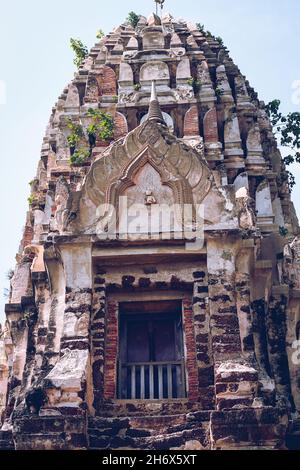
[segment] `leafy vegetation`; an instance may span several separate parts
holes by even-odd
[[[31,187],[34,186],[38,181],[38,179],[36,178],[32,180],[28,183],[30,187],[31,185]]]
[[[193,87],[194,93],[197,94],[198,94],[200,90],[202,85],[201,81],[195,78],[191,78],[188,80],[188,84]]]
[[[219,97],[223,94],[224,91],[222,87],[218,86],[217,86],[215,90],[216,96]]]
[[[68,144],[70,148],[71,155],[70,160],[70,165],[80,165],[84,163],[90,155],[90,150],[85,147],[82,147],[82,141],[85,137],[82,125],[78,123],[74,123],[70,118],[67,122],[67,127],[71,132],[67,139]]]
[[[288,229],[287,230],[284,226],[280,226],[279,229],[279,234],[283,237],[285,238],[289,234]]]
[[[83,129],[81,125],[77,123],[74,123],[70,118],[67,123],[67,127],[71,132],[71,134],[67,137],[67,141],[69,146],[71,150],[75,150],[80,141],[84,136],[84,134]]]
[[[105,34],[102,29],[99,29],[96,34],[96,38],[100,40],[105,36]]]
[[[289,166],[295,163],[300,163],[300,112],[292,112],[286,115],[283,114],[280,110],[281,100],[274,100],[266,105],[266,111],[270,119],[272,125],[275,131],[275,134],[279,143],[284,150],[284,153],[289,153],[283,159],[286,166]],[[294,175],[288,169],[287,173],[287,177],[289,184],[291,190],[294,187],[296,183]]]
[[[71,155],[70,160],[71,165],[81,165],[89,158],[90,154],[90,150],[84,148],[80,148],[76,150],[75,150],[73,154]]]
[[[136,13],[132,11],[128,14],[127,19],[127,20],[134,29],[135,29],[139,21],[139,20],[140,17]]]
[[[80,123],[74,123],[70,118],[67,122],[67,127],[70,131],[70,133],[67,137],[67,141],[70,148],[71,155],[70,160],[70,165],[81,165],[91,156],[91,150],[96,144],[97,139],[107,141],[113,137],[114,129],[114,121],[111,115],[97,109],[90,108],[87,113],[88,117],[92,119],[87,129],[87,133],[89,139],[89,143],[86,142],[86,138],[83,127]]]
[[[88,126],[87,130],[90,140],[91,145],[94,145],[97,139],[107,141],[105,140],[109,140],[113,137],[114,129],[114,121],[112,116],[98,109],[94,109],[90,108],[87,114],[92,120],[91,124]]]
[[[30,206],[31,205],[37,202],[38,202],[38,198],[36,194],[32,193],[28,198],[28,202]]]
[[[214,38],[216,39],[216,41],[223,47],[224,46],[224,42],[222,38],[219,36]]]
[[[198,29],[201,33],[204,33],[205,32],[205,28],[204,24],[198,23],[196,23],[196,25]]]
[[[198,23],[196,25],[199,31],[203,34],[210,38],[214,39],[216,41],[220,44],[220,46],[224,47],[224,43],[223,39],[219,36],[215,36],[209,31],[207,30],[206,32],[204,24]]]
[[[139,91],[141,89],[141,85],[142,84],[138,83],[134,85],[134,89],[135,91]]]
[[[73,51],[75,54],[74,63],[78,69],[79,69],[88,54],[88,50],[86,46],[83,44],[81,40],[72,38],[70,40],[70,46]]]

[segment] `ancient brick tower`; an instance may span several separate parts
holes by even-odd
[[[6,310],[7,322],[1,333],[0,350],[0,448],[33,449],[121,448],[154,449],[273,449],[296,445],[300,407],[300,369],[295,347],[300,331],[300,248],[299,227],[285,177],[285,170],[265,109],[220,42],[190,24],[167,15],[161,21],[154,14],[148,19],[141,17],[135,30],[127,22],[97,43],[53,109],[32,190],[28,215]],[[114,133],[99,138],[99,126],[110,116]],[[184,207],[192,208],[188,231],[181,232]],[[149,231],[148,216],[164,206],[156,226]],[[164,228],[170,207],[176,208],[171,232]],[[195,219],[199,207],[203,209],[201,237]],[[143,214],[135,230],[132,225],[137,205]],[[127,201],[126,209],[119,201]]]

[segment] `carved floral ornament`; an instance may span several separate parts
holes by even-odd
[[[120,141],[110,147],[103,157],[94,162],[86,179],[81,206],[91,201],[96,207],[105,204],[117,207],[119,197],[123,195],[127,189],[134,186],[134,177],[145,165],[150,164],[160,176],[161,183],[172,190],[173,197],[175,204],[200,204],[211,189],[212,184],[211,173],[206,163],[196,151],[174,137],[165,127],[153,122],[147,121],[126,136],[125,141]],[[156,204],[157,198],[150,187],[145,193],[145,204]]]

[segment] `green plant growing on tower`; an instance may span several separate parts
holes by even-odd
[[[202,84],[203,83],[199,80],[195,78],[190,78],[187,83],[188,83],[188,85],[192,86],[195,94],[198,94],[201,88]]]
[[[286,238],[289,233],[288,229],[283,226],[280,226],[279,229],[279,233],[282,237]]]
[[[98,109],[94,109],[90,108],[87,114],[92,120],[90,124],[87,129],[87,132],[89,136],[91,146],[94,146],[97,139],[106,141],[110,140],[113,136],[114,132],[114,121],[112,116]]]
[[[76,66],[79,69],[88,54],[88,50],[86,46],[83,44],[81,40],[72,38],[70,40],[70,46],[74,53],[75,53],[75,57],[73,62]]]
[[[222,46],[224,46],[224,42],[222,38],[219,36],[214,39]]]
[[[39,179],[35,178],[29,182],[29,186],[31,186],[31,187],[38,183],[38,180]]]
[[[300,163],[300,112],[291,112],[286,115],[284,115],[280,110],[281,101],[277,99],[267,104],[265,108],[275,132],[275,135],[280,145],[288,155],[283,158],[284,163],[287,167],[296,163]],[[288,181],[290,192],[296,183],[295,177],[291,171],[287,170],[286,176],[283,171],[279,177],[281,182]]]
[[[67,122],[67,127],[71,132],[69,136],[67,137],[67,141],[70,148],[74,150],[76,148],[80,141],[84,136],[84,134],[83,129],[81,125],[77,123],[74,123],[70,118]]]
[[[127,20],[134,29],[135,29],[139,21],[139,20],[140,17],[136,13],[132,11],[128,14],[127,19]]]
[[[83,148],[78,148],[80,149],[76,149],[70,158],[70,164],[73,165],[82,165],[90,156],[90,150]]]
[[[220,44],[220,46],[224,47],[224,43],[223,39],[219,36],[215,36],[209,31],[207,30],[206,32],[204,24],[198,23],[196,23],[197,29],[202,33],[208,37],[215,40],[216,41]]]
[[[204,33],[205,31],[205,25],[200,23],[196,23],[197,29],[200,31],[198,32]]]
[[[215,90],[216,95],[219,99],[220,95],[221,97],[224,91],[222,87],[218,86],[217,86]]]
[[[82,125],[78,123],[74,123],[70,118],[67,122],[67,127],[71,132],[67,139],[68,144],[70,148],[71,155],[69,161],[71,165],[80,165],[84,163],[88,159],[90,155],[90,150],[85,147],[82,147],[82,141],[85,136]]]
[[[105,36],[105,34],[103,30],[101,29],[99,29],[96,34],[96,38],[100,40]]]
[[[36,194],[32,193],[28,198],[28,201],[29,205],[33,205],[33,204],[38,202],[38,196]]]

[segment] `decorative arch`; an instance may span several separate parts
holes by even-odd
[[[143,35],[143,49],[147,50],[151,50],[164,49],[165,47],[165,41],[164,36],[162,32],[161,27],[157,28],[151,28],[145,31]]]
[[[169,85],[170,78],[170,74],[169,69],[167,64],[161,61],[150,61],[144,64],[143,64],[140,70],[140,82],[146,85],[151,85],[152,81],[155,80],[157,85],[164,84]]]
[[[177,67],[176,76],[177,85],[178,84],[187,82],[187,80],[191,78],[191,70],[190,61],[189,57],[185,56],[183,56]]]
[[[128,131],[128,126],[126,118],[122,113],[118,112],[116,112],[114,120],[114,128],[115,126],[114,135],[114,139],[116,140],[127,135]]]
[[[265,177],[257,188],[255,197],[256,203],[256,208],[257,218],[257,222],[265,225],[269,225],[274,223],[274,215],[273,211],[272,202],[271,191],[269,182]]]
[[[176,178],[170,178],[170,169],[162,162],[157,161],[156,154],[149,148],[141,152],[125,169],[122,176],[116,181],[112,183],[107,192],[106,199],[108,203],[103,215],[101,222],[103,227],[112,219],[111,206],[116,209],[115,218],[117,226],[121,223],[122,213],[122,208],[119,203],[119,199],[122,195],[127,197],[127,207],[130,211],[131,204],[138,204],[145,205],[148,190],[151,189],[151,196],[155,199],[155,203],[164,204],[175,207],[176,211],[176,226],[179,230],[182,223],[182,209],[186,203],[193,206],[193,200],[192,189],[186,180],[180,175],[176,175]],[[152,174],[151,168],[157,175],[155,187],[148,187],[146,182]],[[142,176],[142,187],[139,188],[139,176]],[[172,174],[174,175],[176,171],[174,167]],[[146,227],[149,222],[146,221]],[[144,199],[140,196],[144,196]]]
[[[218,129],[217,114],[216,109],[217,108],[213,107],[205,114],[203,123],[204,141],[207,143],[215,143],[219,141]]]
[[[109,214],[109,207],[116,207],[119,195],[134,183],[134,176],[147,162],[159,173],[162,183],[173,190],[175,204],[200,204],[209,192],[212,186],[211,173],[205,161],[202,161],[197,152],[177,139],[164,128],[151,121],[147,121],[128,134],[122,143],[116,143],[107,149],[100,159],[94,162],[86,178],[80,203],[79,216],[76,222],[79,232],[94,233],[95,227],[100,220],[104,220]],[[101,218],[95,209],[101,206],[102,210]],[[107,216],[102,217],[103,209]]]
[[[107,198],[110,204],[116,204],[118,197],[128,188],[134,185],[134,178],[140,169],[148,163],[155,169],[160,176],[162,184],[168,186],[173,191],[175,202],[180,205],[185,204],[193,204],[192,192],[186,180],[180,175],[175,178],[170,179],[170,168],[167,168],[164,162],[157,161],[156,154],[149,148],[143,151],[132,161],[128,165],[123,172],[123,175],[115,182],[111,186],[108,190]],[[173,170],[175,174],[175,168]]]
[[[134,78],[133,75],[133,71],[130,65],[131,64],[129,64],[125,62],[121,62],[120,64],[119,77],[119,84],[122,86],[129,86],[133,85]]]
[[[84,102],[87,103],[98,103],[98,102],[100,98],[100,93],[97,78],[93,75],[89,75],[87,82],[86,92],[85,95]]]
[[[246,145],[247,145],[247,149],[248,155],[257,155],[261,156],[263,152],[263,151],[261,143],[261,137],[260,130],[258,124],[254,124],[251,128],[248,133]]]
[[[190,136],[199,136],[199,121],[198,110],[197,106],[193,106],[186,112],[184,120],[184,135],[185,137]]]
[[[101,70],[97,76],[97,80],[100,91],[100,95],[116,95],[117,93],[117,84],[116,75],[113,69],[107,66],[102,66]]]
[[[90,73],[88,77],[85,98],[85,103],[98,103],[100,99],[103,95],[113,96],[117,94],[117,86],[116,75],[113,69],[107,66],[103,65],[100,70],[96,73]]]

